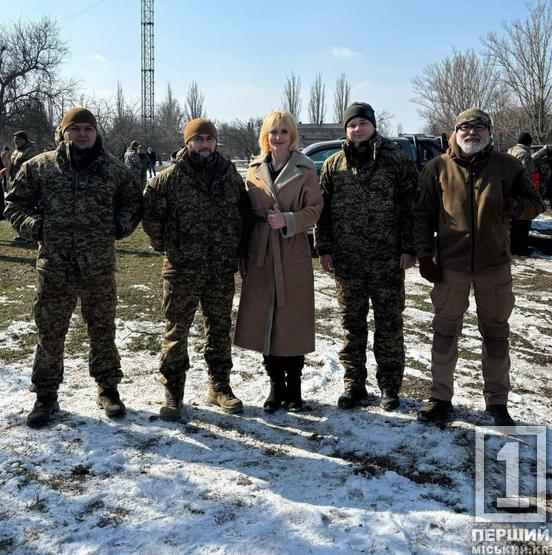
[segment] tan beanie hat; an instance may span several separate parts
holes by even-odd
[[[94,116],[90,111],[86,109],[81,107],[76,107],[78,108],[73,108],[66,112],[63,117],[60,125],[61,133],[64,133],[67,128],[71,125],[77,123],[87,123],[91,125],[97,130],[97,125],[96,120]]]
[[[190,139],[197,135],[202,134],[207,134],[213,136],[216,140],[217,136],[217,131],[213,123],[208,120],[204,118],[196,118],[187,122],[184,128],[184,143],[187,144]]]

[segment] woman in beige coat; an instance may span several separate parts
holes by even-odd
[[[270,393],[264,404],[265,411],[272,412],[284,404],[289,411],[302,410],[301,379],[305,353],[314,351],[314,293],[311,254],[306,232],[319,218],[323,203],[316,173],[311,160],[298,151],[299,137],[297,125],[289,112],[276,110],[264,118],[259,137],[260,154],[249,166],[246,186],[256,219],[250,238],[236,327],[235,345],[263,353],[265,367],[270,379]]]

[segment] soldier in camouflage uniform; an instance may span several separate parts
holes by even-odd
[[[89,370],[98,385],[98,403],[110,417],[124,414],[125,408],[116,389],[122,377],[119,357],[115,343],[115,309],[116,305],[114,240],[131,234],[141,218],[142,197],[139,185],[122,163],[104,151],[93,114],[83,108],[73,108],[65,114],[58,129],[59,144],[56,150],[40,154],[24,164],[12,183],[6,199],[6,217],[23,238],[37,240],[39,244],[37,263],[38,275],[38,291],[34,306],[34,316],[38,331],[38,342],[32,374],[32,389],[37,393],[37,400],[28,418],[28,425],[35,427],[44,426],[58,408],[57,391],[63,377],[63,357],[64,343],[71,316],[79,298],[90,341]]]
[[[138,147],[139,145],[137,141],[132,141],[128,147],[124,155],[124,162],[134,176],[138,181],[142,183],[142,170],[143,166],[142,162],[138,153]],[[145,180],[143,183],[145,184]]]
[[[335,273],[337,292],[344,332],[344,344],[340,354],[340,360],[344,367],[344,393],[338,398],[338,407],[346,409],[369,402],[365,385],[366,379],[367,318],[370,301],[374,312],[374,354],[377,365],[376,375],[381,394],[380,406],[386,410],[395,410],[399,405],[399,391],[401,386],[405,362],[402,313],[404,309],[404,270],[415,264],[411,209],[417,183],[417,172],[413,162],[408,159],[395,144],[377,133],[375,115],[371,105],[364,103],[354,103],[345,111],[344,120],[347,137],[342,150],[331,157],[324,164],[321,175],[321,184],[324,203],[322,214],[315,228],[315,243],[323,270]]]
[[[6,149],[2,153],[3,168],[0,172],[4,181],[3,185],[7,194],[11,183],[17,174],[23,163],[35,156],[38,152],[35,144],[29,140],[26,131],[18,131],[13,135],[14,148],[13,153]],[[23,240],[19,235],[14,240],[19,241]]]
[[[175,163],[151,180],[145,191],[143,226],[155,250],[164,254],[163,273],[164,280],[163,307],[166,320],[166,330],[161,355],[161,381],[165,387],[165,400],[160,412],[162,418],[173,420],[179,419],[182,407],[186,373],[190,366],[187,348],[189,330],[199,303],[205,319],[206,345],[204,355],[208,369],[208,383],[207,403],[218,406],[224,411],[234,413],[242,411],[242,402],[235,397],[229,384],[229,376],[232,365],[230,332],[232,303],[234,292],[234,274],[238,269],[238,254],[246,221],[251,210],[243,181],[233,164],[216,151],[216,128],[210,121],[198,118],[188,122],[184,130],[185,147],[178,152]]]

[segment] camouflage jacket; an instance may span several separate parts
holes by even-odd
[[[67,142],[61,142],[56,150],[43,153],[23,164],[6,197],[6,215],[12,225],[22,237],[39,241],[37,268],[42,271],[69,276],[88,276],[113,271],[115,267],[115,255],[114,240],[127,236],[135,229],[140,220],[142,207],[142,197],[139,184],[121,162],[104,151],[98,136],[98,156],[84,169],[78,171],[71,160],[70,147]]]
[[[142,168],[143,166],[140,157],[136,151],[129,147],[124,155],[124,163],[138,180],[141,180]]]
[[[525,168],[530,175],[534,172],[537,171],[537,167],[532,157],[530,148],[522,144],[516,144],[509,149],[507,153],[513,156],[519,160]]]
[[[29,141],[20,149],[16,149],[12,152],[11,159],[11,163],[8,175],[8,184],[15,179],[16,176],[23,163],[32,158],[38,154],[38,150],[35,144]]]
[[[321,216],[315,227],[315,245],[320,255],[332,254],[336,272],[363,272],[376,261],[399,261],[401,253],[414,254],[412,207],[418,176],[414,163],[391,141],[377,134],[369,144],[370,160],[361,165],[354,160],[349,142],[343,144],[343,150],[333,155],[324,163],[320,177],[324,206]]]
[[[234,273],[238,267],[238,257],[245,244],[251,218],[250,203],[241,177],[233,164],[218,153],[209,168],[211,179],[192,163],[186,148],[179,151],[175,164],[164,170],[149,182],[145,192],[143,228],[150,238],[151,244],[156,251],[164,253],[163,275],[168,276],[180,273]]]

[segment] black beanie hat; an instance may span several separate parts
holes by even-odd
[[[28,137],[26,132],[24,131],[16,131],[13,136],[17,138],[19,138],[23,140],[28,141]]]
[[[519,134],[517,142],[526,146],[530,146],[533,143],[531,135],[527,132],[523,132]]]
[[[372,107],[368,103],[360,102],[355,102],[346,109],[344,113],[344,127],[346,128],[349,121],[355,117],[361,117],[368,120],[376,127],[376,122],[375,113]]]

